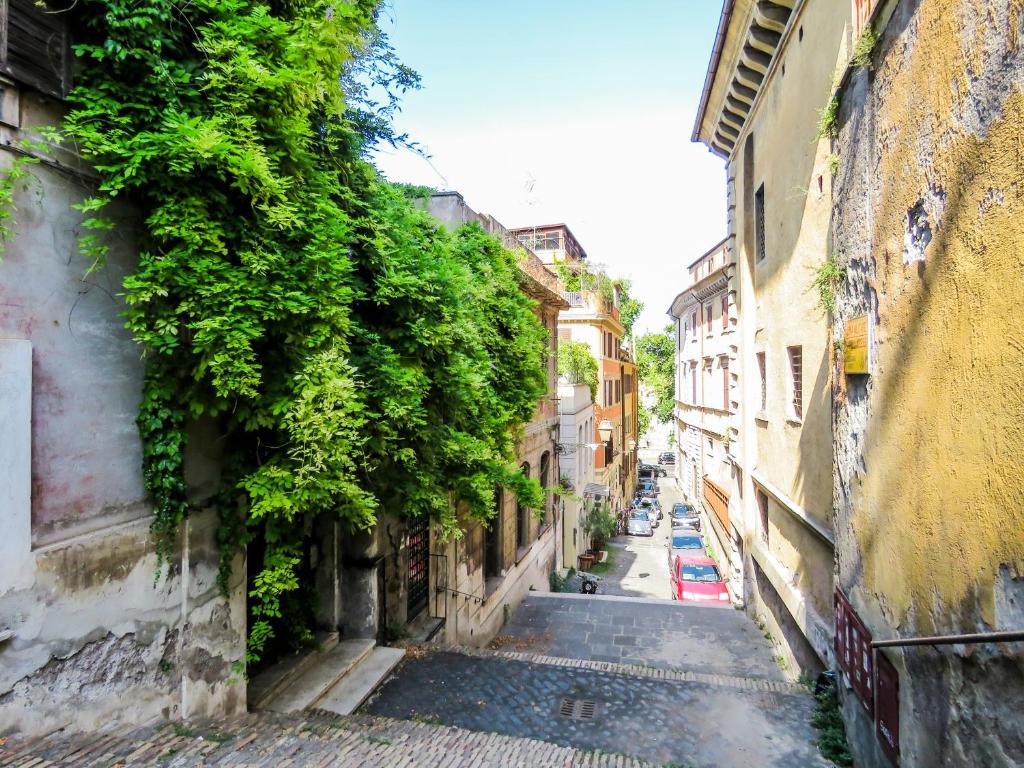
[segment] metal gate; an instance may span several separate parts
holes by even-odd
[[[426,607],[428,598],[429,574],[429,524],[427,520],[413,522],[409,530],[407,547],[408,561],[407,588],[407,621],[411,621],[416,616]]]

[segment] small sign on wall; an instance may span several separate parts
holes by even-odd
[[[847,319],[844,329],[844,369],[846,374],[870,374],[872,365],[871,346],[872,348],[871,330],[872,326],[867,315]]]

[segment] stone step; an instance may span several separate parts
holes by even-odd
[[[292,679],[290,683],[271,698],[265,697],[262,709],[280,713],[292,713],[313,707],[332,687],[353,670],[372,652],[376,644],[373,639],[349,639],[340,641],[336,646],[326,653],[318,653],[312,663],[300,674]]]
[[[256,710],[266,708],[267,704],[278,696],[300,676],[306,672],[340,643],[337,631],[329,633],[318,633],[315,647],[286,658],[254,676],[248,683],[247,694],[250,708]]]
[[[111,734],[56,733],[37,741],[14,736],[0,738],[0,766],[99,768],[151,768],[155,766],[186,768],[197,765],[266,768],[337,765],[469,768],[520,766],[538,768],[649,768],[649,762],[610,753],[576,749],[533,739],[470,731],[456,727],[368,716],[340,717],[326,713],[308,712],[286,715],[263,711],[222,720],[170,723]]]
[[[583,660],[532,653],[464,647],[452,647],[445,650],[471,656],[492,657],[543,665],[584,669],[628,676],[684,682],[691,682],[750,691],[768,692],[800,696],[808,696],[808,690],[799,684],[786,681],[675,669],[600,661]]]
[[[354,712],[388,676],[406,654],[405,648],[377,647],[328,691],[314,704],[314,708],[342,715],[348,715]]]

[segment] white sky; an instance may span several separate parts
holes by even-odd
[[[617,7],[600,1],[588,6],[587,30],[557,49],[565,53],[552,56],[545,44],[540,62],[520,45],[482,44],[478,50],[452,50],[467,35],[486,35],[489,14],[464,13],[461,0],[435,0],[427,13],[424,0],[394,0],[389,33],[400,57],[423,75],[423,91],[408,95],[397,125],[428,149],[430,162],[410,152],[389,150],[378,154],[375,161],[389,179],[460,191],[473,209],[490,214],[509,227],[566,222],[594,262],[606,265],[609,274],[633,280],[633,294],[647,305],[637,324],[638,332],[662,329],[670,301],[684,286],[686,265],[725,236],[725,176],[723,162],[689,139],[719,11],[719,3],[700,0],[650,0],[636,3],[636,34],[622,34],[622,21],[599,9]],[[544,3],[528,2],[503,11],[505,19],[523,13],[522,25],[551,21]],[[610,58],[603,38],[629,48]],[[540,78],[562,81],[539,89],[530,86]],[[583,0],[561,0],[560,5],[579,5]],[[458,15],[454,23],[445,18],[445,10]],[[513,99],[509,92],[532,93]],[[645,78],[637,81],[631,66]],[[666,51],[665,41],[677,43]]]

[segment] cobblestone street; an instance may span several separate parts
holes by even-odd
[[[559,666],[449,652],[440,652],[411,661],[366,705],[369,713],[391,717],[436,720],[469,729],[544,740],[565,746],[622,753],[654,762],[705,767],[773,766],[799,768],[825,764],[817,755],[809,720],[812,705],[809,695],[793,690],[757,690],[692,681],[673,680],[579,667]],[[564,715],[565,699],[594,703],[592,717],[579,717],[578,710]]]

